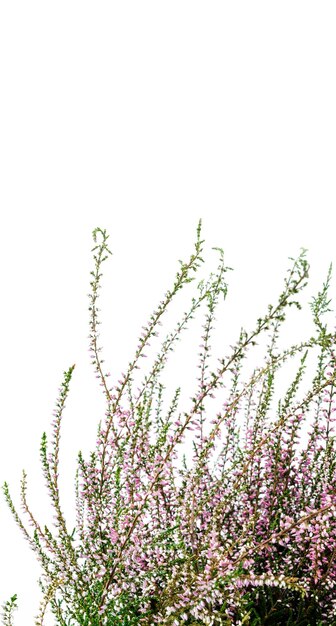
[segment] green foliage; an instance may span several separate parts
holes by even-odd
[[[314,594],[308,594],[304,599],[297,591],[274,587],[266,586],[261,588],[253,589],[245,595],[243,600],[244,606],[244,611],[243,624],[248,626],[321,626],[327,623],[323,620],[321,610],[318,600],[314,599]],[[336,626],[336,619],[333,621],[328,621],[328,626]]]
[[[13,613],[17,608],[17,596],[15,593],[2,607],[2,616],[1,614],[3,625],[6,626],[13,626]]]

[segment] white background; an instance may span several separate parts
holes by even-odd
[[[278,2],[152,1],[92,2],[67,0],[18,2],[14,0],[0,4],[0,175],[1,371],[0,418],[0,482],[7,480],[19,511],[19,484],[22,467],[28,472],[28,499],[42,526],[49,519],[49,505],[40,470],[39,448],[42,431],[48,429],[63,371],[76,362],[63,425],[61,461],[62,506],[73,524],[73,490],[77,451],[94,449],[97,424],[104,411],[104,400],[88,358],[88,296],[93,245],[92,230],[97,226],[107,229],[112,256],[104,265],[101,335],[107,367],[116,381],[133,355],[142,328],[174,279],[179,259],[186,260],[192,252],[198,219],[202,217],[206,259],[211,270],[217,266],[212,246],[224,247],[226,263],[235,270],[228,273],[229,295],[220,315],[218,356],[225,355],[229,345],[235,341],[241,325],[249,329],[281,291],[289,256],[296,256],[305,246],[312,269],[307,298],[323,284],[330,261],[335,262],[336,138],[336,11],[334,2],[286,1]],[[39,603],[38,566],[0,494],[0,602],[18,592],[20,605],[16,626],[31,625]],[[289,343],[311,331],[293,315],[294,330],[288,332]],[[193,371],[178,360],[175,371],[187,379]],[[198,336],[193,326],[187,347],[197,346]]]

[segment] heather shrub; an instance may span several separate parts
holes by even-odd
[[[299,295],[307,284],[309,267],[305,249],[292,261],[276,304],[271,305],[250,331],[242,330],[226,356],[218,359],[216,368],[211,365],[211,346],[217,306],[227,296],[226,267],[222,248],[213,248],[218,257],[217,270],[199,281],[187,309],[175,327],[162,338],[155,358],[140,380],[135,380],[141,357],[159,334],[161,319],[178,292],[194,279],[203,262],[203,243],[199,221],[194,252],[186,262],[181,262],[174,282],[144,327],[133,359],[119,380],[110,388],[99,343],[98,303],[102,264],[109,256],[106,230],[94,229],[94,269],[91,273],[89,349],[92,363],[107,404],[104,418],[99,421],[96,446],[86,460],[79,451],[75,485],[76,527],[70,535],[60,504],[58,483],[60,427],[75,365],[65,371],[55,409],[50,444],[43,432],[40,450],[42,469],[55,518],[54,530],[39,524],[26,502],[27,478],[23,470],[21,485],[21,507],[34,533],[30,532],[17,513],[6,482],[2,485],[6,501],[42,568],[40,584],[42,598],[35,624],[42,626],[49,610],[59,626],[194,625],[336,625],[336,553],[335,354],[335,332],[331,333],[323,317],[328,312],[331,265],[325,283],[310,304],[315,334],[296,344],[280,348],[279,333],[290,307],[301,310]],[[187,407],[180,409],[182,383],[166,401],[162,375],[179,338],[200,309],[204,309],[195,391]],[[297,359],[297,368],[279,399],[276,392],[277,377],[285,364]],[[17,600],[16,594],[3,605],[3,625],[12,626]],[[266,338],[263,360],[251,372],[246,371],[247,360]],[[316,359],[315,374],[305,391],[302,386],[310,354]],[[180,452],[186,437],[192,448],[191,464]],[[220,411],[213,411],[210,401],[220,397]]]

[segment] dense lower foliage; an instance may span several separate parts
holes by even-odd
[[[21,485],[21,506],[34,533],[29,531],[18,515],[5,481],[3,488],[5,498],[17,522],[44,570],[39,582],[43,595],[35,625],[42,626],[49,610],[59,626],[194,625],[336,625],[336,481],[335,418],[336,337],[321,320],[328,311],[331,268],[320,292],[310,302],[315,334],[300,343],[279,349],[279,332],[290,307],[302,309],[297,297],[307,283],[309,268],[304,251],[292,263],[278,299],[249,332],[242,329],[238,339],[224,358],[211,369],[211,340],[217,304],[228,295],[223,250],[214,248],[219,255],[218,270],[199,282],[186,312],[173,330],[166,335],[151,366],[135,389],[135,374],[145,350],[157,335],[163,314],[179,290],[193,280],[203,261],[200,221],[194,251],[187,263],[181,262],[172,289],[167,292],[143,329],[133,361],[111,389],[100,355],[97,302],[102,262],[108,258],[107,232],[98,228],[93,231],[95,268],[92,274],[90,301],[90,353],[107,405],[104,419],[99,422],[96,447],[87,460],[79,452],[76,479],[76,527],[70,535],[60,506],[58,480],[60,426],[74,366],[65,372],[54,414],[51,444],[43,432],[40,451],[43,472],[55,516],[55,530],[40,526],[31,512],[26,499],[26,475],[23,470]],[[205,308],[196,390],[186,410],[179,410],[182,382],[166,405],[161,377],[169,356],[182,332],[201,307]],[[297,358],[298,366],[281,398],[276,398],[276,376],[288,360]],[[264,336],[268,339],[262,364],[248,374],[244,368],[247,356]],[[316,358],[316,370],[307,392],[301,389],[310,353]],[[3,607],[3,625],[12,626],[17,602],[16,594]],[[191,464],[177,453],[186,436],[193,446]],[[208,400],[223,396],[220,411],[214,413]]]

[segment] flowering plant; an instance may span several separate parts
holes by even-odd
[[[135,390],[135,377],[140,358],[158,332],[163,314],[180,289],[192,281],[203,261],[200,219],[193,255],[181,264],[173,285],[143,328],[133,360],[114,386],[108,387],[109,372],[104,371],[99,342],[97,298],[102,275],[101,268],[109,253],[106,230],[93,230],[95,267],[90,285],[90,355],[106,401],[105,419],[99,421],[96,447],[87,461],[79,451],[76,478],[76,527],[70,535],[60,504],[58,479],[60,430],[74,365],[65,372],[54,414],[51,445],[43,432],[40,450],[43,473],[56,519],[54,532],[38,523],[26,502],[27,476],[23,470],[21,485],[21,505],[34,534],[21,522],[5,481],[2,491],[16,521],[39,560],[43,573],[39,581],[43,596],[35,625],[43,626],[48,611],[52,612],[59,626],[188,625],[260,625],[265,624],[336,625],[336,480],[335,419],[336,337],[320,319],[328,311],[331,268],[321,290],[310,304],[316,334],[299,343],[280,350],[278,334],[290,307],[302,308],[296,297],[307,284],[309,266],[304,248],[292,264],[276,305],[270,305],[251,331],[242,330],[237,341],[211,371],[211,340],[217,305],[228,294],[223,249],[213,248],[220,255],[217,270],[198,283],[196,294],[175,328],[164,337],[153,364]],[[166,408],[160,377],[180,335],[202,306],[206,311],[199,354],[197,388],[186,411],[178,411],[182,387],[177,388]],[[283,396],[275,403],[276,379],[281,367],[290,359],[299,358],[299,365]],[[246,356],[266,334],[268,338],[263,364],[246,373]],[[301,390],[309,354],[317,355],[317,369],[307,392]],[[15,595],[3,605],[2,624],[11,626],[18,599]],[[192,441],[193,457],[189,467],[184,453],[180,460],[177,453],[187,434],[195,433]],[[222,394],[224,398],[216,415],[205,404]],[[307,445],[299,450],[300,434],[306,427]],[[210,413],[210,430],[206,430],[205,412]],[[306,423],[310,415],[314,418],[310,428]]]

